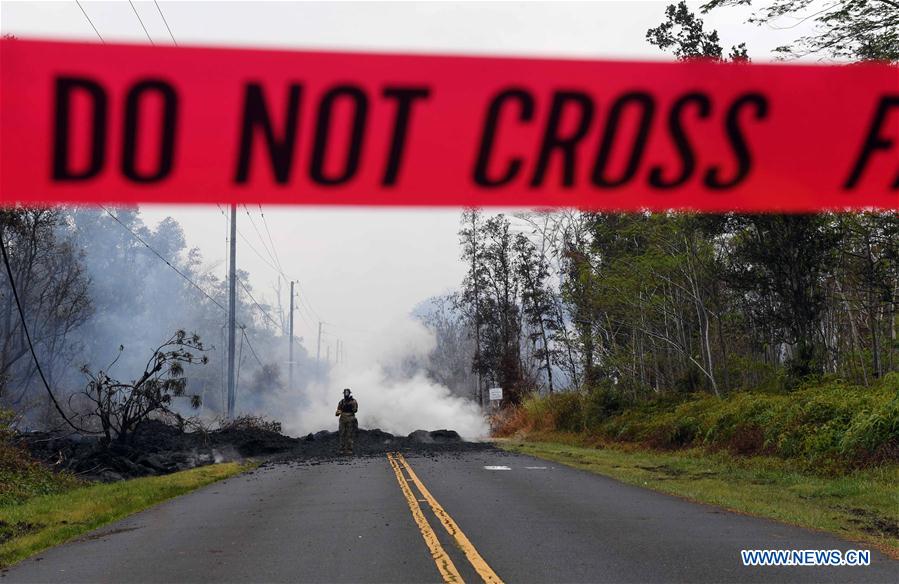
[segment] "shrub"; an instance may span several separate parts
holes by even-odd
[[[590,389],[583,398],[583,422],[588,428],[597,426],[609,418],[623,411],[627,404],[621,392],[611,388],[603,387]]]
[[[789,392],[755,391],[735,392],[721,399],[705,394],[675,395],[640,403],[628,403],[612,388],[596,388],[585,393],[571,392],[527,399],[520,412],[519,428],[588,433],[607,440],[640,444],[653,448],[668,449],[695,447],[727,451],[737,455],[767,454],[797,461],[804,466],[822,469],[841,469],[899,461],[899,374],[889,374],[873,387],[862,387],[827,378],[804,382]]]
[[[868,411],[859,412],[853,419],[851,423],[839,441],[840,452],[846,457],[864,460],[873,458],[880,454],[882,448],[899,443],[899,391],[896,396],[881,407]]]
[[[583,395],[579,392],[566,392],[553,394],[546,398],[549,405],[549,409],[554,429],[567,432],[580,432],[585,430],[584,421],[584,404]]]
[[[15,434],[9,425],[13,417],[10,412],[0,409],[0,506],[19,503],[35,496],[58,493],[80,486],[83,482],[73,475],[66,472],[56,472],[34,460],[25,449],[15,443]]]

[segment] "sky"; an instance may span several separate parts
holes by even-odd
[[[666,2],[651,1],[579,2],[326,2],[158,2],[110,2],[23,2],[0,3],[0,32],[23,38],[48,38],[99,42],[98,33],[107,41],[172,44],[163,16],[179,45],[244,46],[309,49],[373,50],[395,52],[670,60],[645,41],[645,31],[663,21]],[[262,208],[284,272],[299,283],[305,305],[298,313],[297,334],[314,354],[317,320],[324,320],[325,346],[342,339],[348,361],[378,352],[372,350],[383,334],[390,334],[418,302],[458,287],[464,274],[457,239],[459,210],[369,209],[336,209],[301,207]],[[170,215],[184,227],[189,247],[199,247],[210,269],[224,276],[226,220],[218,207],[168,206],[143,206],[143,217],[151,226]],[[772,59],[771,49],[796,37],[808,26],[795,19],[762,28],[744,23],[752,9],[740,7],[722,9],[705,17],[707,26],[718,29],[724,47],[746,41],[751,57],[758,62]],[[255,230],[265,234],[258,206],[238,213],[238,266],[249,271],[251,284],[268,301],[274,303],[277,276]],[[95,33],[81,7],[96,27]]]

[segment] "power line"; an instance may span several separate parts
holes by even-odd
[[[132,1],[133,0],[129,0],[129,4],[130,4],[134,12],[149,41],[151,45],[155,45],[147,30]]]
[[[305,304],[307,309],[315,319],[320,321],[324,321],[316,311],[312,307],[308,300],[307,296],[298,281],[297,286],[300,288],[301,296],[300,295],[301,304]]]
[[[297,309],[298,313],[303,320],[309,325],[314,328],[316,322],[306,315],[306,314],[303,310],[303,305],[298,302],[295,306]]]
[[[237,230],[237,234],[240,236],[249,247],[265,264],[271,268],[277,273],[289,280],[289,279],[278,267],[274,265],[269,261],[256,249],[245,235],[239,230]],[[221,213],[227,218],[227,216],[221,206],[217,205]]]
[[[80,9],[82,13],[87,20],[89,24],[96,34],[101,41],[102,44],[105,44],[105,41],[95,26],[90,18],[81,4],[79,0],[74,0]]]
[[[253,296],[244,282],[238,277],[237,280],[241,286],[250,298],[253,303],[263,314],[270,321],[274,324],[276,328],[280,328],[281,326],[256,300]]]
[[[242,337],[247,341],[247,345],[260,367],[263,367],[262,362],[259,358],[259,355],[256,354],[256,350],[253,346],[253,343],[250,342],[250,337],[247,336],[247,327],[241,324],[240,330]],[[176,40],[168,21],[165,17],[159,4],[156,0],[153,0],[153,4],[156,4],[156,9],[159,13],[159,15],[162,19],[163,24],[165,24],[165,28],[168,32],[170,37],[172,37],[172,41],[177,48],[179,42]],[[241,286],[256,306],[268,319],[273,322],[277,328],[278,324],[266,311],[256,300],[245,285],[242,280],[238,279]],[[131,8],[134,10],[134,14],[136,15],[138,20],[143,28],[145,33],[147,33],[147,37],[152,45],[154,39],[150,39],[150,35],[147,30],[137,11],[134,7],[134,4],[131,4]],[[192,280],[188,279],[189,281],[211,300],[217,304],[222,310],[226,310],[224,306],[215,301],[215,299],[210,296],[201,288],[195,284]],[[156,255],[160,257],[166,264],[177,272],[180,273],[174,266],[157,253]],[[237,371],[237,379],[240,379],[240,363],[241,359],[239,356],[238,360]],[[146,243],[141,240],[147,248],[151,251],[156,252]],[[217,206],[224,216],[225,212],[221,206],[217,204]],[[244,204],[244,208],[247,212],[247,216],[249,217],[250,213],[249,209]],[[259,240],[262,241],[262,237],[257,228],[256,232],[259,236]],[[242,340],[240,346],[241,354],[243,351],[243,341]],[[124,226],[124,224],[115,217],[112,218],[117,221]],[[224,390],[224,379],[222,382],[222,387]],[[224,368],[224,359],[221,364]],[[251,224],[253,221],[252,217],[250,217]],[[256,227],[255,222],[253,226],[254,230]],[[227,237],[226,235],[225,240],[227,246]],[[265,242],[263,242],[263,247],[265,247]],[[263,215],[263,221],[266,219]],[[269,239],[271,240],[271,235],[269,235]],[[132,235],[136,235],[133,231]],[[224,369],[222,374],[224,377]],[[268,250],[266,247],[266,253]],[[227,216],[224,218],[227,219]],[[82,8],[82,12],[84,11]],[[235,384],[236,386],[236,379]],[[106,211],[108,213],[110,212]]]
[[[225,389],[226,385],[225,378],[225,371],[226,359],[222,358],[221,360],[221,405],[222,403],[221,411],[224,412],[226,411],[226,398]],[[220,336],[222,341],[222,348],[226,345],[225,335],[224,330],[226,325],[222,325],[221,330]]]
[[[239,383],[239,376],[242,363],[242,359],[243,339],[247,338],[245,332],[244,327],[241,327],[242,336],[239,350],[238,355],[237,371],[236,374],[234,392],[235,396],[236,396]],[[229,416],[230,418],[230,411]]]
[[[168,266],[199,291],[217,306],[221,309],[227,312],[226,308],[189,277],[176,267],[167,259],[158,252],[142,238],[120,220],[105,207],[103,205],[99,205],[106,213],[133,236],[137,240]]]
[[[264,249],[276,266],[276,269],[279,273],[279,275],[284,276],[279,263],[272,252],[268,247],[261,233],[257,227],[246,205],[243,206],[252,226]]]
[[[120,220],[107,209],[101,205],[100,206],[103,210],[157,257],[202,293],[217,306],[227,313],[228,311],[226,308],[207,293],[197,284],[172,264],[144,240]],[[271,321],[278,327],[278,324],[254,298],[242,280],[236,278],[256,306]],[[263,364],[246,334],[246,326],[240,322],[241,333],[246,340],[254,357],[259,365],[263,367]],[[240,365],[238,362],[238,370]]]
[[[253,296],[244,282],[239,277],[237,280],[255,305],[265,316],[265,317],[277,327],[280,328],[281,324],[276,321],[261,305]],[[238,234],[256,254],[261,259],[270,267],[277,271],[281,276],[290,281],[290,279],[284,272],[279,270],[264,258],[239,230],[236,230]],[[227,219],[227,215],[221,205],[217,204],[219,210]]]
[[[178,44],[160,7],[157,1],[158,0],[154,0],[154,4],[156,5],[158,11],[175,46],[178,46]]]
[[[303,298],[305,294],[302,290],[300,290],[299,298],[300,302],[297,305],[298,310],[301,317],[314,327],[316,322],[323,322],[323,320],[315,315]]]
[[[62,409],[51,389],[42,369],[34,348],[13,276],[7,253],[5,241],[2,232],[0,232],[0,250],[2,250],[2,256],[19,316],[21,320],[23,331],[37,371],[42,382],[55,408],[68,425],[77,431],[83,431],[71,422]]]
[[[273,264],[263,256],[242,232],[238,228],[237,233],[255,254],[261,260],[274,271],[282,276],[287,282],[294,279],[289,277],[283,270]],[[300,302],[298,306],[301,310],[301,318],[303,315],[302,310],[305,309],[308,313],[310,318],[314,321],[323,321],[319,314],[314,310],[298,280],[297,285],[300,289]],[[227,218],[227,215],[220,205],[217,206],[221,214]]]
[[[275,254],[276,263],[277,263],[279,267],[283,267],[278,256],[276,247],[273,241],[273,239],[266,220],[261,204],[258,204],[261,217],[272,248]]]
[[[258,356],[249,338],[246,334],[245,327],[241,329],[243,335],[247,342],[247,344],[250,349],[252,354],[260,367],[264,367],[263,363]]]

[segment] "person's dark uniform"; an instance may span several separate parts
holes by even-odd
[[[340,454],[352,454],[357,423],[355,415],[358,409],[357,401],[352,397],[350,389],[347,388],[343,390],[344,398],[338,403],[336,416],[339,416],[339,432]]]

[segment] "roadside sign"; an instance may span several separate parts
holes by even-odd
[[[320,205],[563,207],[617,211],[688,209],[698,211],[818,211],[828,209],[899,208],[899,74],[887,64],[831,65],[613,61],[175,47],[13,40],[0,40],[0,144],[0,204],[170,203],[246,203]]]
[[[489,401],[499,401],[503,399],[503,392],[502,388],[497,387],[495,388],[489,388]]]

